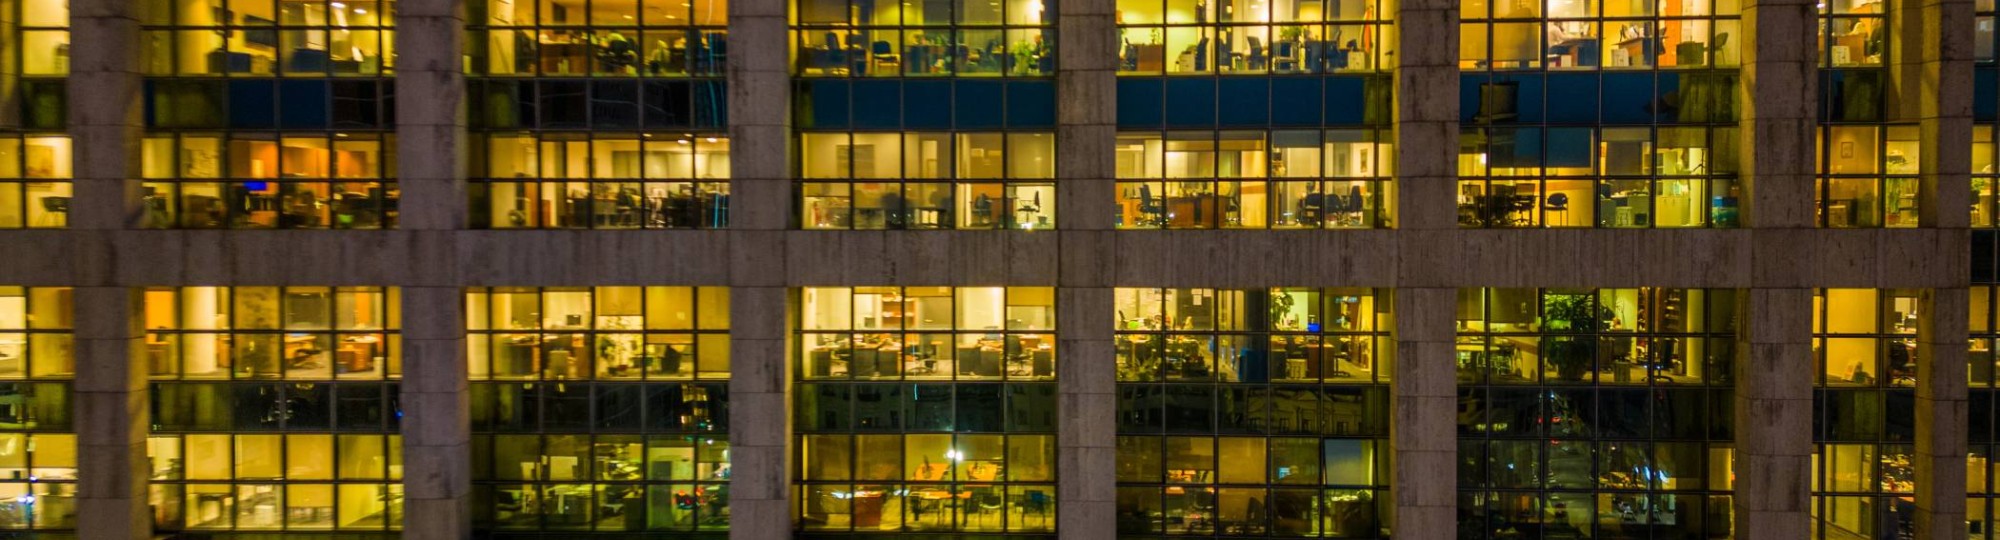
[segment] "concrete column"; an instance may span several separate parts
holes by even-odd
[[[1452,0],[1401,0],[1397,13],[1395,88],[1396,199],[1393,223],[1401,229],[1449,229],[1457,227],[1457,157],[1460,111],[1458,54],[1459,4]]]
[[[729,431],[732,466],[730,538],[737,540],[761,540],[791,538],[794,522],[790,500],[792,475],[791,368],[788,345],[791,295],[783,286],[740,286],[731,288],[731,378],[729,384]]]
[[[1065,246],[1058,260],[1057,322],[1058,328],[1057,394],[1058,407],[1056,529],[1062,539],[1115,538],[1116,471],[1114,305],[1107,255],[1115,251],[1116,195],[1115,175],[1117,33],[1116,0],[1060,0],[1056,2],[1057,104],[1057,215]]]
[[[402,0],[397,3],[395,42],[397,53],[394,82],[397,99],[403,106],[396,107],[398,169],[400,192],[398,226],[405,229],[426,230],[464,229],[467,224],[466,166],[467,148],[465,97],[466,89],[462,65],[465,16],[464,0]]]
[[[793,189],[788,157],[791,139],[791,82],[789,74],[786,0],[738,0],[730,4],[728,27],[733,48],[727,75],[729,131],[732,139],[729,230],[731,257],[731,378],[729,384],[730,437],[732,466],[730,538],[738,540],[790,539],[794,526],[792,495],[791,374],[788,352],[790,297],[784,278],[787,258],[784,231],[789,225]]]
[[[70,2],[71,56],[68,80],[67,123],[73,146],[73,191],[69,227],[96,231],[136,227],[141,213],[139,173],[139,145],[142,137],[139,2],[124,0],[74,0]]]
[[[1060,150],[1057,155],[1057,208],[1058,228],[1066,230],[1105,231],[1113,229],[1116,221],[1115,170],[1116,105],[1116,66],[1119,45],[1115,18],[1116,0],[1058,0],[1057,5],[1057,142]]]
[[[152,538],[152,522],[148,494],[149,467],[145,444],[150,431],[148,381],[143,362],[141,290],[117,287],[78,287],[74,289],[76,376],[74,389],[75,425],[77,429],[78,479],[77,533],[80,538],[137,540]]]
[[[1815,1],[1811,0],[1749,0],[1743,4],[1742,83],[1739,124],[1741,167],[1748,196],[1740,199],[1745,223],[1756,228],[1809,228],[1814,226],[1815,170],[1814,129],[1816,124],[1817,74]]]
[[[1974,40],[1973,24],[1962,24],[1973,19],[1973,0],[1901,0],[1900,4],[1911,5],[1916,9],[1897,8],[1902,20],[1916,19],[1918,29],[1912,33],[1909,23],[1897,23],[1897,31],[1916,34],[1920,39],[1898,39],[1903,56],[1915,63],[1908,68],[1895,70],[1902,79],[1894,86],[1901,90],[1916,89],[1914,99],[1901,99],[1897,102],[1914,104],[1921,132],[1919,223],[1923,227],[1962,228],[1969,226],[1971,196],[1970,177],[1973,90],[1972,72]]]
[[[732,137],[729,228],[734,230],[777,231],[785,229],[792,220],[790,215],[792,187],[789,153],[791,138],[791,82],[789,74],[786,0],[737,0],[729,5],[729,38],[733,46],[728,62],[727,83],[729,132]]]
[[[1965,288],[1925,290],[1921,296],[1917,387],[1916,392],[1916,538],[1924,540],[1958,540],[1964,538],[1966,525],[1968,447],[1967,422],[1967,350],[1969,307],[1969,291]]]
[[[1811,288],[1755,288],[1738,298],[1739,325],[1735,369],[1736,388],[1733,418],[1736,440],[1734,509],[1736,538],[1805,539],[1810,534],[1810,463],[1813,452],[1812,428],[1814,364],[1811,358]]]
[[[469,414],[465,300],[460,287],[427,286],[402,288],[404,370],[401,389],[405,500],[403,537],[412,540],[462,540],[471,538],[471,439]]]
[[[1734,424],[1736,438],[1734,532],[1737,538],[1803,539],[1809,535],[1814,365],[1811,354],[1811,291],[1801,279],[1809,274],[1797,237],[1816,226],[1814,140],[1817,101],[1816,4],[1811,0],[1753,0],[1744,3],[1739,132],[1740,164],[1746,195],[1740,198],[1744,225],[1755,229],[1753,239],[1764,248],[1752,256],[1752,288],[1739,297]]]
[[[1114,289],[1107,287],[1060,288],[1057,292],[1058,355],[1057,374],[1059,421],[1058,443],[1057,533],[1061,539],[1102,539],[1115,537],[1116,472],[1116,362],[1113,335],[1115,320]]]
[[[1454,356],[1456,288],[1404,288],[1394,291],[1396,357],[1395,374],[1391,386],[1392,405],[1391,436],[1394,469],[1391,488],[1395,501],[1392,529],[1398,538],[1441,539],[1456,535],[1457,505],[1456,481],[1457,445],[1456,425],[1457,405]]]

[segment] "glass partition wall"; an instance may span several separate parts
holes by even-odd
[[[1391,300],[1387,290],[1359,288],[1288,288],[1239,290],[1122,288],[1115,291],[1118,407],[1117,526],[1121,537],[1142,538],[1173,536],[1386,538],[1389,506],[1389,388],[1394,369]]]
[[[798,439],[795,482],[798,527],[809,536],[902,532],[999,534],[1048,538],[1055,531],[1056,495],[1055,290],[1047,287],[810,287],[801,289],[793,420]]]
[[[500,536],[545,531],[639,531],[699,538],[725,537],[729,522],[728,378],[730,373],[728,291],[725,287],[500,287],[471,289],[466,293],[473,442],[474,530]]]
[[[1714,289],[1623,288],[1619,289],[1464,289],[1459,292],[1457,346],[1460,538],[1511,538],[1530,530],[1548,537],[1727,538],[1732,527],[1733,441],[1730,368],[1735,354],[1735,291]]]
[[[377,287],[185,287],[148,289],[145,293],[143,354],[151,380],[153,435],[147,441],[155,531],[171,534],[240,531],[394,531],[403,525],[401,440],[397,382],[401,374],[400,301],[397,289]]]
[[[1914,462],[1916,362],[1918,358],[1918,291],[1914,290],[1826,289],[1814,292],[1814,350],[1819,370],[1815,383],[1815,407],[1813,473],[1813,533],[1815,539],[1876,538],[1914,535],[1916,468]]]
[[[72,534],[80,517],[77,504],[77,448],[71,396],[75,374],[75,346],[71,331],[74,326],[72,289],[64,287],[34,287],[0,286],[0,404],[0,455],[0,521],[0,528],[30,536],[40,533],[56,536]]]

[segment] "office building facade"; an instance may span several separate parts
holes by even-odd
[[[0,9],[0,465],[0,532],[47,538],[873,538],[902,533],[937,538],[1993,538],[2000,235],[1993,231],[2000,72],[1991,0],[908,0],[21,0]]]

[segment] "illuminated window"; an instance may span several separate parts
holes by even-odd
[[[706,287],[580,287],[576,288],[474,288],[467,293],[474,463],[475,529],[496,531],[533,530],[668,531],[721,530],[727,529],[729,464],[727,397],[729,313],[727,289]]]
[[[1607,0],[1600,5],[1596,0],[1471,0],[1461,3],[1460,67],[1481,70],[1540,69],[1627,69],[1733,67],[1739,62],[1738,50],[1745,37],[1739,20],[1740,4],[1737,0],[1701,0],[1658,2],[1647,0]]]
[[[2000,127],[1993,124],[1975,124],[1972,131],[1973,139],[1971,158],[1972,187],[1971,214],[1971,226],[1977,228],[1988,228],[1996,226],[1996,183],[2000,183],[2000,171],[1996,171],[1996,158],[2000,158],[1994,142],[1994,130]]]
[[[795,74],[813,77],[975,76],[1043,77],[1055,74],[1056,56],[1054,38],[1055,2],[1044,0],[942,0],[903,2],[876,2],[852,0],[794,0],[792,26]]]
[[[1369,0],[1119,0],[1115,16],[1119,29],[1119,70],[1120,74],[1283,73],[1325,73],[1389,69],[1395,42],[1390,22],[1395,4]]]
[[[205,76],[267,76],[278,75],[307,77],[378,76],[393,71],[394,1],[358,0],[278,0],[244,1],[200,0],[144,0],[143,70],[150,75]]]
[[[31,228],[59,228],[67,226],[72,198],[71,176],[72,146],[68,137],[60,135],[27,135],[7,137],[0,135],[0,229]]]
[[[931,132],[881,133],[807,132],[799,135],[801,208],[800,223],[803,229],[1049,229],[1055,227],[1055,135],[1044,132]]]
[[[1055,430],[1056,426],[1054,289],[1045,287],[860,287],[803,289],[798,354],[801,362],[794,391],[794,426],[799,435],[797,493],[799,526],[808,531],[1046,533],[1055,530],[1056,498]]]
[[[1812,491],[1814,538],[1877,537],[1914,534],[1912,496],[1917,486],[1914,460],[1916,363],[1918,356],[1918,290],[1827,289],[1815,291],[1813,322],[1815,358],[1820,369],[1816,381]]]
[[[615,229],[654,228],[724,228],[727,224],[730,141],[725,136],[671,133],[667,134],[496,134],[486,135],[481,158],[474,159],[475,178],[470,188],[475,228],[592,228]]]
[[[1918,177],[1921,151],[1918,126],[1849,125],[1821,125],[1818,129],[1819,184],[1816,192],[1820,226],[1834,228],[1914,227],[1918,225]]]
[[[468,3],[472,11],[467,21],[475,37],[469,51],[472,69],[478,74],[494,76],[519,75],[625,77],[656,77],[719,76],[725,72],[727,56],[728,0],[483,0]]]
[[[1995,342],[2000,339],[2000,324],[1995,321],[1995,287],[1990,285],[1975,285],[1970,290],[1968,365],[1969,369],[1968,420],[1968,434],[1969,448],[1966,483],[1968,493],[1967,518],[1970,539],[1983,540],[1992,538],[1995,524],[1993,507],[1996,491],[1993,480],[2000,471],[1993,459],[2000,440],[1995,434],[1996,405],[2000,405],[2000,390],[1996,390],[1996,365]],[[1982,1],[1982,7],[1991,5]]]
[[[75,528],[78,517],[76,499],[77,459],[70,393],[74,370],[72,290],[68,288],[36,287],[0,287],[0,479],[0,525],[0,529],[61,531]]]
[[[145,211],[142,225],[154,228],[313,229],[359,229],[394,228],[397,215],[398,185],[393,179],[396,170],[393,135],[377,133],[154,133],[142,142]]]
[[[1186,534],[1235,536],[1385,538],[1388,498],[1388,384],[1394,367],[1388,291],[1362,288],[1280,288],[1240,290],[1190,289],[1119,289],[1115,292],[1118,405],[1117,526],[1121,534]]]
[[[1151,133],[1129,132],[1120,134],[1116,146],[1119,211],[1120,228],[1371,228],[1392,222],[1386,196],[1392,185],[1393,146],[1386,132],[1363,129],[1337,130],[1182,132]]]
[[[392,287],[188,287],[148,289],[145,294],[143,355],[151,377],[153,436],[147,441],[156,531],[252,530],[273,531],[383,531],[402,527],[400,412],[394,380],[400,378],[399,293]]]
[[[1475,515],[1460,521],[1460,538],[1504,538],[1510,524],[1532,519],[1543,528],[1596,537],[1657,534],[1679,537],[1726,537],[1732,524],[1730,494],[1733,484],[1730,375],[1735,349],[1735,291],[1651,288],[1621,289],[1465,289],[1460,291],[1456,353],[1459,393],[1459,505]]]
[[[1616,128],[1467,128],[1461,135],[1458,158],[1460,181],[1458,197],[1459,223],[1465,227],[1730,228],[1740,224],[1740,189],[1735,174],[1735,129],[1729,128],[1644,126]]]
[[[1834,67],[1881,66],[1887,56],[1888,20],[1884,0],[1823,0],[1818,3],[1821,65]]]

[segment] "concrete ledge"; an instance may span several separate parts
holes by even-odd
[[[34,230],[0,232],[7,256],[0,258],[0,284],[131,286],[244,284],[452,286],[653,284],[668,285],[728,285],[741,280],[784,285],[1057,285],[1059,275],[1094,275],[1112,286],[1217,287],[1306,286],[1440,287],[1622,286],[1741,287],[1757,286],[1923,288],[1964,287],[1969,281],[1968,229],[1885,229],[1635,230],[1587,229],[1453,230],[1234,231],[1230,230],[1103,231],[776,231],[754,234],[720,231],[459,230],[455,231],[234,231],[200,230],[124,231]],[[733,243],[769,243],[770,256],[732,263]],[[1058,258],[1068,236],[1102,256]],[[1752,250],[1782,255],[1752,258]]]

